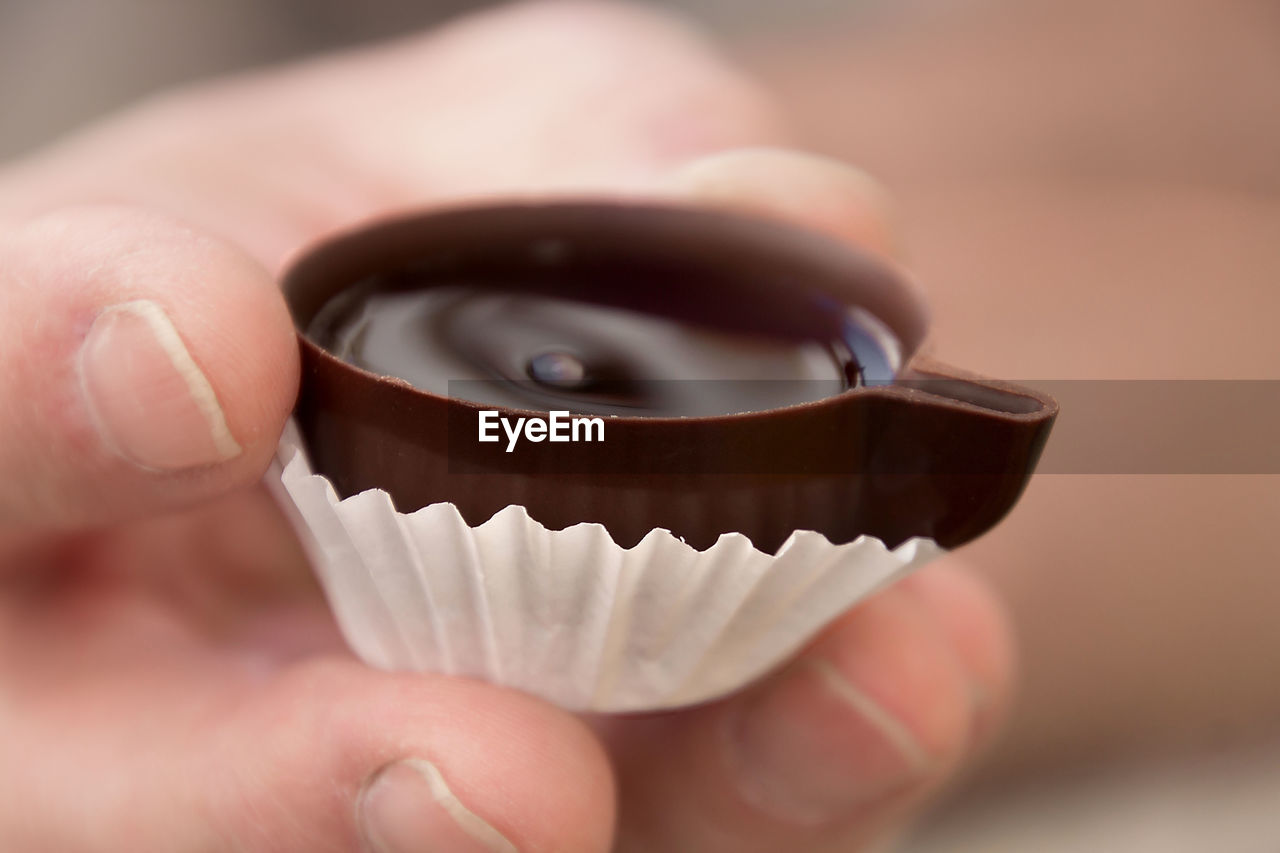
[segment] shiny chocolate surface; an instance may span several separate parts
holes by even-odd
[[[373,277],[337,295],[324,306],[307,328],[310,339],[344,361],[379,375],[401,378],[420,390],[489,405],[549,411],[563,408],[577,413],[667,417],[719,415],[772,409],[820,399],[866,384],[888,384],[900,362],[899,344],[885,325],[863,309],[826,300],[812,307],[815,321],[809,334],[756,321],[743,328],[738,312],[689,318],[678,300],[638,304],[609,293],[614,281],[628,281],[626,273],[597,268],[584,272],[562,260],[559,280],[530,287],[520,269],[469,281],[455,273],[401,271]],[[692,275],[677,280],[645,283],[645,290],[696,290],[701,282]],[[781,314],[780,306],[756,305],[762,319]],[[789,293],[779,290],[771,298],[787,301]]]

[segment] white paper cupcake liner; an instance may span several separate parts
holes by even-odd
[[[607,712],[658,710],[712,699],[743,686],[786,658],[832,619],[872,593],[943,552],[931,539],[913,539],[891,550],[873,536],[836,546],[812,530],[795,532],[774,556],[760,552],[743,534],[724,534],[712,547],[699,552],[664,530],[654,530],[630,550],[616,545],[603,525],[587,523],[550,531],[517,506],[509,506],[479,526],[470,527],[451,503],[434,504],[409,514],[396,512],[388,493],[373,489],[340,501],[328,480],[312,471],[293,424],[289,424],[268,481],[296,524],[348,644],[361,659],[379,668],[465,675],[525,690],[568,709]]]

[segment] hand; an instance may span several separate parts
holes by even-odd
[[[349,657],[283,517],[258,485],[297,389],[296,344],[272,276],[295,250],[331,230],[402,208],[488,194],[625,193],[740,207],[790,218],[885,252],[888,244],[881,197],[856,171],[779,149],[722,150],[778,143],[782,131],[761,98],[682,27],[640,9],[557,2],[479,15],[428,36],[165,96],[0,172],[0,840],[3,851],[562,851],[848,851],[892,829],[996,723],[1011,664],[1005,622],[986,590],[954,564],[929,568],[846,615],[780,671],[733,698],[681,712],[583,721],[526,695],[461,678],[375,672]]]

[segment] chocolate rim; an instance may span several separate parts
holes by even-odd
[[[316,470],[331,479],[342,498],[373,487],[386,490],[402,513],[444,500],[455,503],[470,525],[481,523],[509,504],[523,505],[534,519],[554,530],[584,521],[603,523],[619,544],[629,548],[653,528],[666,528],[701,550],[725,532],[742,532],[761,550],[774,551],[796,529],[815,529],[837,544],[869,533],[893,546],[914,535],[929,536],[949,548],[989,529],[1010,509],[1034,467],[1057,409],[1053,400],[1030,389],[958,371],[918,356],[927,328],[926,308],[914,289],[892,269],[837,240],[775,221],[719,211],[613,201],[559,201],[454,207],[388,220],[330,239],[303,256],[285,276],[284,291],[299,330],[304,371],[296,415]],[[565,467],[564,447],[545,445],[516,465],[492,446],[447,440],[482,408],[523,416],[536,413],[443,397],[344,362],[310,341],[302,330],[332,296],[372,273],[392,269],[430,255],[549,239],[568,239],[602,253],[662,253],[692,265],[734,275],[749,288],[778,277],[869,311],[889,327],[902,345],[904,365],[893,385],[853,388],[838,395],[782,408],[716,416],[608,418],[609,438],[585,471]]]

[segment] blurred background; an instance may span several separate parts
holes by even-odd
[[[857,163],[883,179],[895,195],[902,245],[935,305],[935,350],[948,361],[1013,379],[1280,378],[1280,4],[1267,0],[689,0],[671,3],[695,17],[778,98],[806,147]],[[1259,475],[1037,476],[1019,508],[997,532],[965,549],[1011,601],[1020,632],[1024,684],[1008,732],[988,757],[902,846],[911,853],[960,851],[1273,853],[1280,848],[1280,550],[1273,533],[1280,516],[1280,477]],[[479,4],[455,0],[48,0],[0,0],[0,160],[17,155],[150,92],[182,82],[420,29]]]

